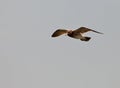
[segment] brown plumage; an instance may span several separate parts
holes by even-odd
[[[52,35],[52,37],[57,37],[61,35],[66,34],[70,37],[77,39],[79,39],[83,41],[88,41],[92,38],[91,37],[87,37],[82,35],[83,34],[90,31],[101,34],[103,34],[103,33],[96,31],[85,27],[81,27],[75,30],[71,30],[61,29],[56,30]]]

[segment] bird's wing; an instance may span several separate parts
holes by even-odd
[[[63,29],[59,29],[55,31],[52,35],[52,37],[57,37],[63,34],[68,33],[68,30]]]
[[[74,32],[85,33],[90,31],[95,32],[100,34],[104,34],[103,33],[96,31],[85,27],[81,27],[75,30],[74,31]]]

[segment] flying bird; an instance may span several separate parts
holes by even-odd
[[[92,38],[91,37],[83,36],[84,33],[91,31],[96,33],[103,34],[103,33],[96,31],[85,27],[81,27],[75,30],[70,30],[62,29],[58,29],[53,33],[51,37],[57,37],[64,34],[68,34],[66,35],[72,38],[79,39],[82,41],[88,41]]]

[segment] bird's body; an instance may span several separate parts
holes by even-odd
[[[79,33],[77,33],[72,31],[67,33],[68,36],[73,38],[78,39],[82,38],[82,35]]]
[[[96,31],[85,27],[81,27],[75,30],[71,30],[61,29],[56,30],[52,35],[52,37],[57,37],[63,34],[67,34],[69,37],[82,40],[83,41],[88,41],[92,38],[90,37],[88,37],[81,35],[89,31],[95,32],[100,34],[104,34],[103,33]]]

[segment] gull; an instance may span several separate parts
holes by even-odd
[[[70,30],[62,29],[58,29],[50,36],[53,37],[57,37],[64,34],[68,34],[66,35],[72,38],[79,39],[82,41],[88,41],[92,38],[91,37],[83,36],[84,33],[91,31],[99,34],[103,34],[103,33],[90,29],[86,27],[81,27],[75,30]]]

